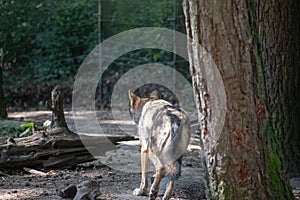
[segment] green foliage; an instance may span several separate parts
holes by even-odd
[[[141,27],[163,27],[172,29],[176,29],[178,25],[176,21],[178,5],[181,5],[181,1],[165,0],[159,1],[111,0],[0,0],[0,62],[3,69],[3,74],[5,97],[9,105],[18,106],[26,108],[23,101],[27,101],[26,104],[41,105],[45,102],[45,96],[49,93],[42,88],[47,87],[51,88],[57,84],[68,86],[72,85],[75,76],[79,67],[85,58],[100,41],[113,35],[129,29]],[[124,57],[117,59],[108,69],[106,73],[109,75],[121,75],[130,69],[138,65],[153,62],[159,62],[175,68],[185,75],[189,76],[188,64],[186,63],[184,68],[179,67],[176,63],[178,60],[172,53],[154,49],[142,49],[138,51],[131,52]],[[99,6],[101,9],[99,13]]]
[[[7,136],[15,138],[16,137],[22,137],[27,136],[30,134],[32,134],[33,130],[36,125],[36,123],[32,122],[22,122],[11,120],[0,120],[0,135]],[[47,120],[43,122],[42,126],[38,126],[41,128],[46,128],[50,126],[51,122],[50,120]]]
[[[103,41],[111,36],[127,30],[143,27],[162,27],[177,30],[179,26],[184,26],[184,24],[178,24],[177,18],[183,17],[183,13],[177,13],[177,11],[181,9],[181,1],[175,0],[168,0],[156,1],[152,0],[148,1],[124,0],[120,1],[102,0],[101,3],[101,16],[102,28],[101,32]],[[137,66],[144,64],[157,62],[174,68],[184,75],[189,80],[191,80],[189,70],[188,63],[178,56],[174,56],[173,53],[164,51],[159,49],[142,49],[130,52],[116,59],[108,69],[105,75],[119,74],[120,76],[129,70]]]
[[[31,127],[27,127],[24,131],[19,134],[19,137],[23,137],[29,134],[30,133],[32,133],[32,128]]]
[[[115,34],[129,29],[143,27],[163,27],[171,29],[175,29],[175,24],[176,26],[175,19],[176,1],[172,0],[152,1],[154,0],[148,1],[126,0],[120,1],[114,1],[111,4],[112,18],[115,19],[111,22],[112,33]],[[107,16],[104,16],[104,21],[107,20]],[[103,6],[105,6],[105,2],[108,3],[105,0]]]
[[[27,135],[31,133],[34,126],[34,123],[30,122],[30,123],[21,122],[12,120],[0,120],[0,135],[5,136],[14,137],[12,138],[18,137],[22,137]]]
[[[98,43],[98,0],[78,0],[74,1],[68,0],[54,0],[50,1],[36,0],[17,0],[15,1],[0,1],[0,24],[0,47],[3,65],[6,70],[4,72],[4,82],[7,86],[11,83],[21,82],[23,83],[27,81],[39,83],[47,81],[54,81],[61,80],[70,81],[85,57]]]
[[[33,129],[35,124],[32,122],[28,122],[30,123],[21,124],[20,127],[25,127],[26,129],[18,135],[20,136],[18,137],[23,137],[29,134],[30,133],[32,133]]]
[[[5,134],[9,132],[14,128],[14,124],[3,124],[5,125],[1,125],[0,130],[0,135],[3,134]]]
[[[176,26],[176,20],[175,22],[177,1],[172,0],[152,1],[147,1],[125,0],[120,1],[102,0],[102,12],[101,19],[103,23],[102,28],[103,39],[105,39],[120,32],[136,28],[145,27],[162,27],[175,30]],[[123,71],[127,71],[128,69],[142,64],[154,62],[160,62],[174,67],[175,63],[174,57],[172,53],[154,49],[142,49],[140,50],[134,51],[127,54],[113,63],[118,66],[117,67]],[[111,67],[112,74],[114,73],[116,66]]]

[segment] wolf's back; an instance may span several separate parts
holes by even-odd
[[[151,100],[144,105],[139,122],[138,127],[138,133],[140,137],[142,144],[149,152],[154,154],[158,156],[161,163],[161,165],[167,166],[173,163],[177,160],[183,155],[186,150],[189,143],[190,137],[190,122],[188,117],[185,112],[181,109],[174,106],[168,102],[163,100]]]

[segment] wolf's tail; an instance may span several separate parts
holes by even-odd
[[[165,175],[172,181],[177,180],[181,175],[181,169],[182,159],[182,155],[181,157],[172,163],[167,165],[165,168]]]
[[[172,179],[176,179],[180,176],[181,170],[181,162],[182,156],[185,152],[187,148],[190,141],[190,121],[187,115],[182,110],[178,110],[173,108],[169,110],[168,116],[169,115],[171,119],[171,137],[168,138],[168,141],[166,146],[165,151],[163,154],[163,158],[165,166],[166,174],[168,176]]]

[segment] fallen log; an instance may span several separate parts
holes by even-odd
[[[21,138],[8,138],[4,144],[0,144],[0,164],[1,168],[21,168],[25,167],[46,168],[70,168],[81,162],[94,160],[94,158],[85,147],[78,135],[70,131],[65,120],[63,105],[63,97],[56,86],[51,93],[51,104],[47,104],[48,108],[52,111],[52,119],[50,127],[46,128],[35,127],[33,130],[33,134],[27,137]]]
[[[47,136],[44,132],[37,132],[30,136],[23,138],[17,138],[15,139],[9,138],[7,143],[0,145],[1,156],[0,157],[0,166],[3,168],[21,168],[26,167],[49,168],[70,168],[75,166],[76,164],[88,161],[94,160],[94,158],[87,150],[78,136],[63,136],[51,137]]]
[[[103,155],[105,152],[116,148],[111,143],[115,144],[119,141],[130,138],[131,137],[113,137],[109,138],[105,137],[94,137],[82,136],[80,137],[69,129],[65,120],[63,109],[63,98],[57,87],[52,92],[52,105],[48,104],[48,108],[52,111],[52,119],[50,127],[47,128],[43,127],[35,127],[32,135],[21,138],[8,138],[4,144],[0,144],[0,168],[13,169],[26,167],[29,168],[48,168],[52,169],[59,168],[70,168],[74,167],[78,164],[95,160],[92,154],[89,152],[92,151],[94,155]],[[101,147],[101,150],[100,150],[96,147]]]
[[[111,144],[107,142],[109,138],[111,143],[116,144],[117,142],[129,138],[120,138],[112,137],[114,138],[87,137],[79,137],[78,135],[58,136],[51,136],[47,135],[43,132],[37,132],[30,136],[22,138],[9,138],[5,144],[0,144],[0,168],[10,169],[14,169],[26,167],[31,168],[46,168],[50,169],[65,168],[73,168],[78,164],[95,160],[95,159],[88,150],[98,147],[101,147],[101,151],[97,152],[98,155],[103,155],[106,151],[113,150]],[[89,146],[85,146],[84,144],[89,144]]]

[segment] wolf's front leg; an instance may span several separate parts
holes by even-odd
[[[143,147],[141,150],[141,159],[142,177],[140,187],[135,189],[133,192],[133,195],[140,196],[147,195],[148,179],[148,158],[149,160],[148,156],[147,149],[146,151]]]

